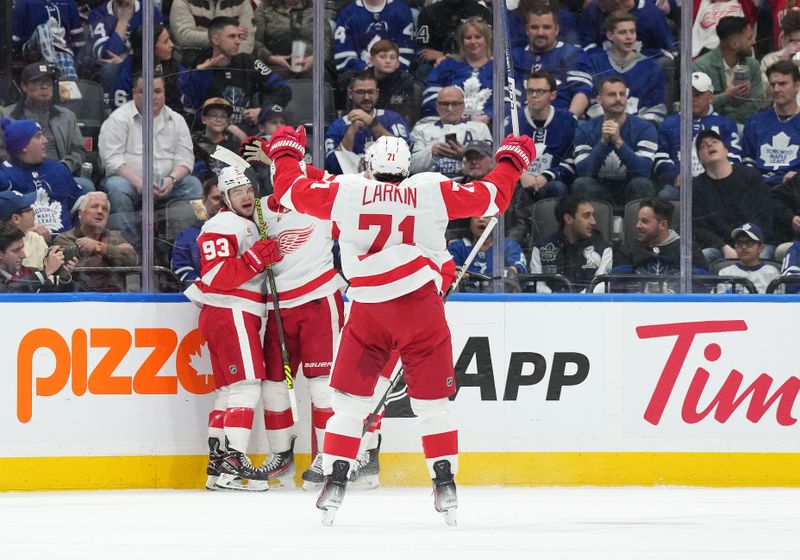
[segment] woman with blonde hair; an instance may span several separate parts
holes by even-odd
[[[457,34],[459,51],[457,55],[450,55],[440,60],[428,76],[423,97],[423,115],[436,115],[436,101],[439,91],[445,86],[458,86],[464,91],[465,105],[464,117],[488,124],[492,117],[492,101],[493,61],[491,56],[492,40],[492,29],[482,18],[474,17],[464,21],[458,29]]]

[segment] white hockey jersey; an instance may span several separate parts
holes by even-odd
[[[268,236],[278,244],[283,259],[273,265],[279,303],[282,308],[295,307],[313,300],[326,297],[343,288],[347,284],[334,267],[332,250],[333,246],[333,224],[280,206],[275,200],[273,195],[261,198],[261,206]]]
[[[241,259],[241,255],[252,247],[259,238],[258,228],[254,222],[223,207],[219,213],[205,223],[197,240],[200,251],[200,278],[183,293],[191,300],[201,306],[207,304],[216,307],[240,309],[262,317],[266,315],[265,273],[256,273]]]
[[[519,174],[510,163],[502,162],[483,180],[462,185],[438,173],[421,173],[404,180],[399,184],[384,183],[355,174],[335,176],[328,181],[318,181],[302,176],[295,160],[283,157],[276,162],[275,193],[283,205],[318,218],[333,220],[340,231],[339,239],[343,272],[350,282],[348,295],[353,301],[372,303],[390,300],[411,292],[431,281],[443,290],[443,275],[448,276],[453,269],[452,259],[446,248],[444,232],[450,219],[494,215],[507,207]]]

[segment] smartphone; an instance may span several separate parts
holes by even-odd
[[[454,133],[449,133],[445,135],[445,142],[450,143],[450,142],[457,143],[458,143],[457,139],[457,135]]]

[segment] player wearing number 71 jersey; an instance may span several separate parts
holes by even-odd
[[[350,282],[348,297],[354,301],[343,329],[331,379],[333,415],[328,422],[323,451],[323,471],[327,478],[316,506],[323,511],[323,523],[330,524],[343,499],[349,473],[358,450],[364,418],[374,409],[373,391],[378,377],[393,349],[399,352],[404,368],[411,404],[420,424],[424,454],[434,486],[435,506],[453,524],[457,504],[453,477],[458,467],[457,429],[448,409],[449,398],[455,391],[450,333],[439,293],[444,290],[454,268],[445,244],[445,229],[450,219],[489,215],[505,212],[520,174],[535,156],[535,147],[530,137],[507,137],[495,155],[499,165],[483,180],[461,185],[438,173],[423,173],[407,178],[410,161],[409,148],[401,138],[381,136],[367,152],[367,170],[362,174],[346,174],[319,181],[303,176],[298,163],[305,153],[305,129],[282,127],[272,135],[268,156],[276,163],[275,195],[283,206],[323,219],[333,220],[338,227],[343,272]]]

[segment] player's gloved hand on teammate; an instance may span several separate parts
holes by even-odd
[[[300,125],[296,129],[289,126],[283,126],[277,129],[271,137],[267,154],[274,162],[277,158],[288,155],[298,160],[304,159],[307,138],[304,126]]]
[[[277,244],[272,240],[259,240],[247,251],[242,254],[242,259],[248,267],[256,273],[260,273],[268,266],[280,261],[282,257]]]
[[[533,141],[528,135],[518,136],[508,135],[496,152],[495,159],[498,163],[504,160],[508,161],[514,165],[519,172],[525,171],[536,156],[536,149]]]
[[[258,163],[268,165],[272,162],[267,155],[269,144],[266,140],[258,136],[251,136],[241,142],[239,150],[242,157],[251,164]]]

